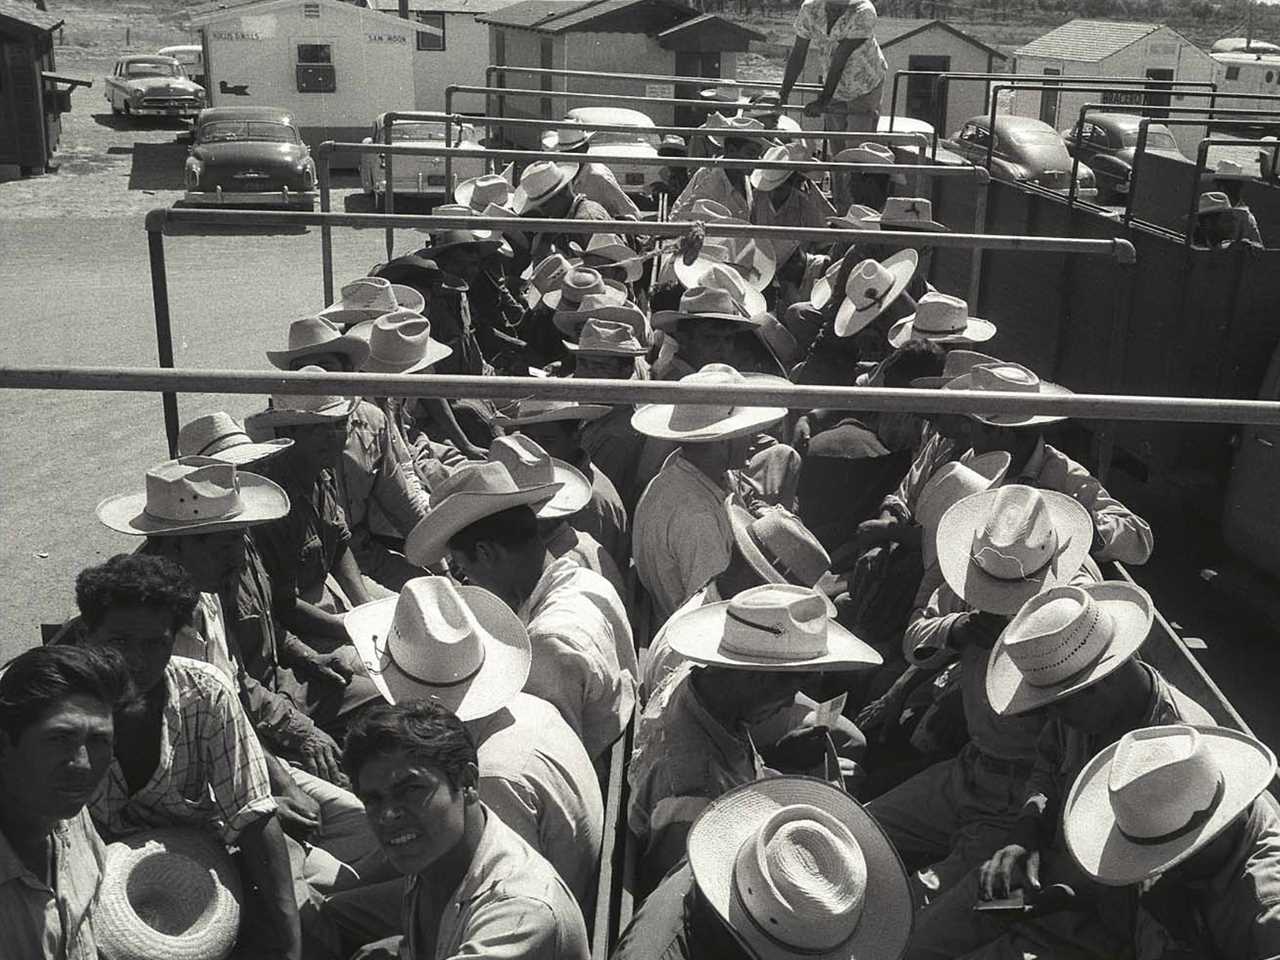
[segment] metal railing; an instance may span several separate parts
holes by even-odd
[[[1256,146],[1259,141],[1251,140],[1228,140],[1205,138],[1198,144],[1192,195],[1188,217],[1188,223],[1184,239],[1185,245],[1191,246],[1194,232],[1193,223],[1197,212],[1200,193],[1199,186],[1204,176],[1214,177],[1214,172],[1207,170],[1208,154],[1211,149],[1223,147]],[[1273,153],[1273,171],[1277,153]],[[1280,144],[1273,148],[1273,150],[1280,151]]]
[[[491,86],[493,78],[498,74],[522,73],[531,75],[567,78],[625,80],[649,83],[668,83],[678,85],[700,86],[705,89],[718,88],[780,89],[781,81],[749,80],[732,78],[672,76],[653,74],[618,73],[490,64],[485,71],[485,86]],[[821,91],[823,85],[797,82],[792,89]],[[710,106],[725,101],[705,101]]]
[[[538,99],[582,100],[592,102],[608,101],[614,103],[648,103],[669,106],[696,106],[713,112],[720,102],[701,99],[665,97],[654,97],[639,95],[547,90],[526,88],[514,88],[466,85],[450,85],[445,88],[445,112],[452,112],[454,94],[481,95],[499,97],[517,96]],[[803,112],[803,104],[781,104],[771,106],[771,112]],[[552,124],[558,122],[553,119],[545,122]]]

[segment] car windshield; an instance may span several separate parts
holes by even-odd
[[[1152,150],[1177,151],[1178,147],[1171,133],[1164,128],[1149,127],[1147,132],[1146,149]],[[1124,131],[1123,142],[1125,146],[1136,147],[1138,142],[1138,130]]]
[[[397,121],[393,124],[391,135],[392,142],[415,142],[432,141],[444,143],[444,124],[440,122],[408,121]],[[475,137],[474,127],[468,124],[459,127],[456,123],[453,127],[455,146],[465,141],[473,141]],[[375,128],[374,139],[380,142],[383,138],[383,130],[380,124]]]
[[[597,132],[590,142],[592,146],[597,147],[608,145],[633,145],[642,143],[651,146],[656,149],[659,141],[657,135],[644,133],[637,130],[636,132],[623,132],[603,131]]]
[[[1003,138],[1022,146],[1037,146],[1060,145],[1060,138],[1058,133],[1050,128],[1034,126],[1018,126],[1007,130],[1003,134]]]
[[[287,124],[265,121],[251,121],[223,120],[206,123],[201,126],[198,137],[198,143],[207,143],[237,141],[261,141],[287,143],[298,143],[297,132]]]
[[[125,64],[125,75],[130,78],[167,77],[178,77],[185,76],[179,64],[160,61],[145,61],[143,62],[133,62]]]

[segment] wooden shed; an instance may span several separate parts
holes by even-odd
[[[17,165],[24,176],[48,171],[61,134],[60,114],[70,108],[70,89],[90,82],[61,77],[55,73],[53,34],[63,22],[60,18],[38,9],[32,3],[15,0],[0,0],[0,165]]]

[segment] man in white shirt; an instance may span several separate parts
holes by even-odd
[[[802,0],[794,25],[796,36],[788,59],[779,95],[784,105],[802,72],[810,45],[816,46],[823,61],[824,84],[819,98],[805,105],[805,116],[824,117],[824,129],[875,131],[879,118],[881,97],[888,66],[875,37],[877,14],[871,0]]]

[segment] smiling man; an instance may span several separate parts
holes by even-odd
[[[366,947],[356,955],[363,960],[398,956],[404,960],[432,960],[443,957],[478,956],[501,960],[586,960],[588,944],[583,918],[569,889],[551,866],[480,801],[477,747],[459,718],[439,704],[417,701],[376,708],[365,715],[348,732],[343,764],[365,807],[369,823],[390,863],[407,877],[402,920],[404,934]]]
[[[70,647],[45,647],[28,651],[11,662],[0,675],[0,922],[6,959],[19,960],[93,960],[98,956],[92,924],[106,851],[84,806],[111,764],[114,731],[112,713],[127,686],[128,676],[115,655]]]

